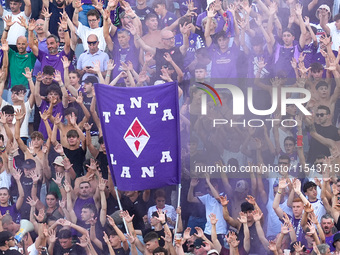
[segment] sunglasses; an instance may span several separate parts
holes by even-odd
[[[323,117],[328,114],[325,113],[318,113],[317,112],[316,117]]]
[[[87,41],[88,45],[94,45],[99,41],[91,41],[93,42]]]

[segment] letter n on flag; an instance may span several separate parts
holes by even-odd
[[[167,83],[161,85],[132,88],[115,87],[99,84],[95,84],[95,90],[99,115],[101,122],[111,174],[118,189],[122,191],[152,189],[162,187],[168,185],[176,185],[180,183],[180,155],[179,112],[177,83]]]

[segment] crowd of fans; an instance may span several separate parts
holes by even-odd
[[[338,98],[340,94],[340,23],[340,0],[273,0],[235,1],[217,0],[111,0],[102,2],[95,0],[8,0],[0,4],[1,27],[0,118],[0,254],[48,254],[52,255],[109,254],[205,255],[214,254],[340,254],[340,149],[340,106]],[[181,207],[177,207],[177,187],[138,191],[116,191],[110,174],[94,88],[95,83],[126,87],[156,86],[168,82],[177,82],[179,91],[182,169]],[[273,115],[260,117],[285,121],[285,126],[278,121],[258,127],[242,125],[213,127],[211,119],[233,119],[239,123],[255,116],[248,112],[243,116],[233,116],[233,98],[227,90],[220,93],[223,108],[216,108],[209,102],[208,115],[201,115],[201,98],[204,91],[196,87],[203,83],[213,86],[222,82],[235,85],[245,92],[252,87],[253,106],[257,109],[268,110],[281,88],[305,88],[311,93],[311,99],[303,106],[313,114],[305,115],[292,103],[282,111],[280,104]],[[199,175],[194,169],[204,169],[205,165],[228,166],[238,169],[248,165],[259,170],[243,176],[240,172]],[[33,229],[20,240],[24,219],[33,223]],[[277,166],[281,171],[270,173],[263,166]],[[288,97],[297,99],[303,96],[292,92]]]

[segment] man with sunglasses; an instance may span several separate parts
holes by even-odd
[[[1,254],[10,255],[20,255],[21,253],[16,250],[10,250],[11,247],[15,247],[16,244],[13,236],[10,232],[6,231],[2,231],[1,233],[0,231],[0,252]]]
[[[339,141],[340,139],[339,132],[338,134],[338,129],[334,126],[330,124],[331,122],[330,117],[331,119],[331,113],[330,108],[324,105],[319,105],[316,112],[315,117],[315,121],[314,125],[317,133],[326,138],[332,139],[334,141]],[[321,155],[329,156],[331,155],[328,147],[322,144],[318,141],[312,137],[310,143],[310,148],[308,153],[307,162],[312,164],[313,163],[314,163],[318,155],[323,154]],[[308,119],[306,119],[306,122],[308,122]],[[308,123],[311,124],[313,123]]]
[[[105,72],[109,59],[109,58],[108,54],[99,49],[99,39],[96,34],[90,34],[87,38],[88,50],[80,55],[77,64],[77,68],[80,74],[83,75],[82,79],[84,80],[89,76],[93,76],[97,73],[93,70],[93,66],[96,61],[99,61],[100,65],[101,72]]]

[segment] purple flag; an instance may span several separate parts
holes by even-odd
[[[159,188],[168,185],[176,185],[180,183],[180,170],[181,164],[180,159],[179,112],[177,83],[168,83],[160,85],[132,88],[115,87],[99,84],[95,84],[95,91],[97,100],[98,112],[101,122],[111,174],[118,189],[125,191],[139,190]]]

